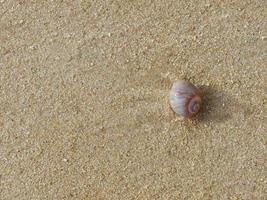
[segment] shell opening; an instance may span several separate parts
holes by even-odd
[[[198,96],[194,96],[196,97],[192,98],[188,106],[188,111],[192,114],[194,114],[198,112],[200,108],[201,102],[201,98]]]

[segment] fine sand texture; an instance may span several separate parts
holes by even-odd
[[[267,0],[79,0],[0,0],[0,200],[267,200]],[[180,79],[189,80],[201,89],[204,102],[200,113],[191,120],[180,121],[170,108],[168,100],[170,87],[174,81]]]

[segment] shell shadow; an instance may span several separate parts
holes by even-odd
[[[196,115],[195,119],[200,122],[212,122],[210,121],[221,123],[230,120],[232,117],[231,105],[233,105],[234,101],[234,99],[232,98],[223,91],[221,91],[213,87],[203,85],[199,87],[202,97],[203,102],[202,105],[200,112]]]

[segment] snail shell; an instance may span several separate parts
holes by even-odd
[[[171,88],[170,93],[169,99],[171,108],[172,108],[175,113],[184,118],[186,118],[190,117],[198,112],[200,108],[201,104],[201,97],[199,92],[197,88],[191,83],[187,81],[183,80],[179,80],[179,81],[174,82]]]

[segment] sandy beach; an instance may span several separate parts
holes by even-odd
[[[197,1],[191,0],[97,0],[0,0],[0,200],[7,200],[207,200],[267,200],[267,19],[267,0],[201,0]],[[188,80],[200,88],[204,102],[200,112],[191,120],[180,121],[170,108],[168,100],[170,87],[174,81],[180,79]]]

